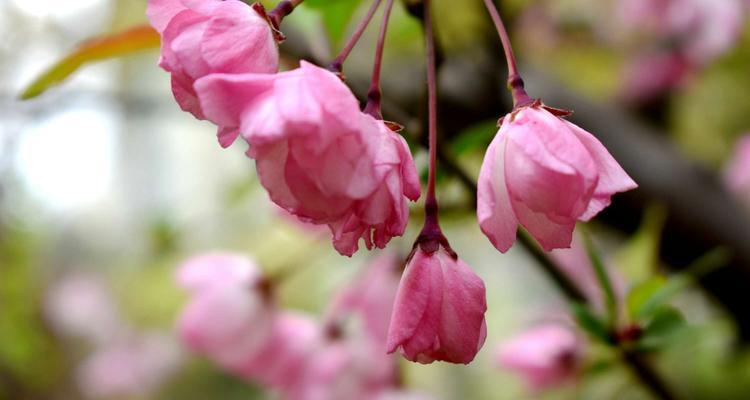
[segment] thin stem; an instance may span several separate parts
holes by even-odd
[[[364,112],[371,115],[377,119],[382,120],[381,101],[382,94],[380,81],[381,77],[382,61],[386,36],[391,12],[394,4],[394,0],[388,0],[384,12],[377,44],[371,83],[368,93],[368,102],[365,108]]]
[[[518,71],[517,64],[508,33],[497,8],[492,0],[484,0],[485,5],[493,21],[503,46],[508,67],[508,87],[512,94],[514,103],[514,109],[527,105],[533,102],[524,89],[524,83]]]
[[[343,64],[355,46],[370,23],[382,0],[374,0],[370,8],[364,18],[362,19],[352,35],[344,47],[335,59],[331,63],[328,69],[339,74],[343,71]]]
[[[428,105],[429,156],[429,167],[428,188],[426,201],[426,205],[431,202],[437,204],[435,191],[437,167],[437,84],[436,69],[435,42],[431,3],[429,0],[424,0],[424,26],[426,46],[427,64]],[[429,213],[431,211],[429,207],[425,210]]]
[[[278,29],[280,25],[283,18],[292,13],[294,9],[305,0],[282,0],[268,13],[268,17],[274,25],[275,28]]]

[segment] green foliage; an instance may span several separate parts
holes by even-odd
[[[54,338],[46,328],[41,313],[42,285],[37,276],[38,270],[34,268],[35,254],[38,250],[36,240],[25,233],[14,230],[4,230],[0,239],[0,264],[2,273],[0,279],[0,376],[6,375],[9,379],[36,392],[42,392],[55,382],[62,374],[60,354],[56,350]]]
[[[352,18],[361,4],[361,0],[306,0],[303,4],[320,12],[321,18],[330,40],[333,45],[337,47],[342,43],[345,34]]]
[[[645,327],[643,335],[637,342],[637,349],[643,351],[653,351],[660,350],[669,344],[673,336],[686,326],[686,322],[683,315],[677,309],[670,307],[664,307],[654,314]]]
[[[587,232],[584,230],[582,234],[588,257],[593,268],[598,282],[605,296],[604,300],[607,308],[607,316],[610,327],[614,327],[617,322],[617,310],[618,306],[617,301],[612,284],[607,273],[606,268],[598,251],[594,246]]]

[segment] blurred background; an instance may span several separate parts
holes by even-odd
[[[372,255],[363,250],[350,260],[336,254],[326,233],[303,227],[271,205],[241,145],[223,151],[216,143],[214,127],[180,111],[170,94],[168,74],[157,67],[158,49],[85,66],[62,85],[26,102],[17,97],[34,78],[86,39],[145,23],[146,0],[0,0],[0,393],[2,399],[234,399],[275,398],[260,387],[233,377],[184,348],[174,334],[174,322],[187,297],[172,279],[177,266],[192,255],[223,249],[252,256],[264,270],[288,272],[277,296],[283,307],[321,316],[331,297],[357,275]],[[733,182],[738,157],[735,150],[744,134],[750,134],[750,3],[736,0],[510,0],[498,2],[509,26],[530,94],[551,106],[575,110],[573,120],[599,137],[642,188],[616,198],[612,207],[587,227],[608,266],[623,284],[623,302],[634,303],[650,288],[680,279],[668,302],[682,317],[647,354],[648,361],[681,399],[750,399],[750,296],[750,182]],[[481,1],[435,0],[441,52],[441,196],[445,231],[454,249],[487,282],[489,338],[471,366],[400,364],[403,386],[437,399],[649,399],[651,395],[610,350],[578,331],[584,360],[571,377],[549,388],[535,388],[498,360],[498,347],[537,324],[566,318],[565,298],[520,245],[504,255],[496,252],[477,227],[471,188],[498,118],[510,110],[501,49]],[[420,24],[397,1],[387,42],[383,79],[385,118],[402,123],[420,169],[425,167],[421,117],[424,91],[422,38]],[[300,56],[327,63],[369,3],[339,0],[329,2],[311,1],[285,20],[283,29],[290,39],[281,48],[286,68],[294,67]],[[349,84],[360,93],[367,87],[377,29],[374,23],[344,67]],[[419,205],[414,206],[408,232],[386,250],[405,259],[422,221]],[[700,270],[694,262],[718,248],[729,256]],[[83,329],[94,330],[94,340],[75,335]]]

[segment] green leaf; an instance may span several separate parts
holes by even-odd
[[[686,321],[681,313],[677,309],[670,307],[665,307],[658,311],[646,326],[643,335],[637,344],[637,348],[642,351],[652,351],[659,350],[668,344],[673,335],[686,326]]]
[[[598,251],[593,244],[587,230],[582,230],[582,234],[588,257],[595,272],[596,277],[605,295],[605,303],[607,310],[608,321],[610,326],[614,327],[618,320],[617,311],[618,308],[617,301],[612,284],[607,273],[606,268]]]
[[[353,16],[361,4],[361,0],[306,0],[303,4],[308,7],[313,8],[319,11],[325,28],[329,36],[331,43],[335,46],[340,45]]]
[[[655,314],[673,297],[678,293],[683,290],[695,279],[726,264],[729,259],[729,254],[727,250],[723,248],[717,248],[705,254],[686,268],[684,272],[677,274],[656,290],[653,291],[634,311],[631,315],[634,319],[645,319]]]
[[[656,294],[667,284],[667,279],[661,276],[657,276],[635,286],[629,291],[626,302],[629,315],[631,319],[636,320],[645,315],[643,308],[652,298]]]
[[[92,39],[81,44],[74,51],[52,66],[31,83],[21,94],[20,98],[25,100],[30,99],[39,95],[51,87],[59,84],[86,63],[118,57],[150,49],[158,48],[160,43],[159,34],[148,25],[143,25],[131,28],[125,31]]]
[[[604,323],[584,305],[580,303],[571,303],[570,308],[571,312],[578,323],[581,329],[605,343],[611,343],[612,339],[610,336]]]

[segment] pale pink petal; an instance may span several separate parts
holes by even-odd
[[[505,159],[506,135],[501,132],[496,135],[488,148],[483,162],[478,181],[477,202],[477,213],[479,224],[483,232],[497,249],[503,252],[507,251],[514,243],[518,224],[508,193],[505,176]]]
[[[148,2],[146,14],[152,26],[160,33],[164,31],[169,23],[178,13],[187,9],[180,0],[148,0]]]
[[[536,212],[530,209],[523,202],[513,201],[513,205],[519,221],[539,243],[545,251],[549,251],[559,248],[569,248],[571,242],[576,223],[575,219],[564,222],[556,222],[548,219],[545,214]]]
[[[485,296],[485,287],[483,281],[460,259],[454,261],[448,253],[439,253],[437,257],[441,258],[441,265],[443,270],[444,294],[440,330],[441,346],[444,350],[445,357],[453,362],[467,364],[473,360],[479,348],[483,346],[486,336],[486,323],[484,317],[487,308]]]
[[[639,186],[633,181],[606,149],[593,135],[572,123],[565,121],[568,126],[590,153],[597,167],[599,178],[593,197],[586,212],[579,218],[585,222],[593,217],[610,204],[612,195],[623,192],[635,189]]]

